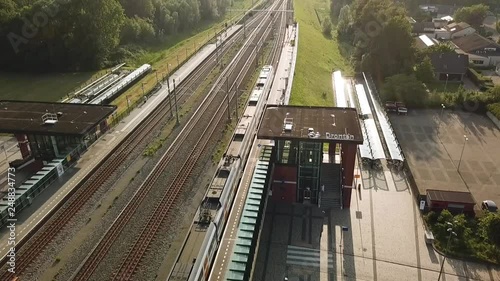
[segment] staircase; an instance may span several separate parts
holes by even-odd
[[[341,209],[341,181],[340,177],[341,171],[340,172],[341,167],[340,164],[326,163],[321,164],[321,179],[320,186],[324,184],[324,192],[322,192],[320,206],[324,209]]]

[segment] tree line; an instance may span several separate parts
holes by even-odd
[[[84,70],[98,69],[120,61],[127,55],[128,45],[138,46],[167,41],[175,34],[191,31],[205,22],[216,20],[223,16],[233,0],[0,0],[0,68],[4,70],[31,71],[45,71]]]

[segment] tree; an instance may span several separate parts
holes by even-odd
[[[384,100],[396,100],[404,102],[408,105],[415,107],[424,105],[428,97],[425,89],[423,84],[413,75],[398,74],[386,78],[385,82],[382,87],[381,93]]]
[[[338,19],[337,28],[337,32],[340,37],[346,36],[349,32],[349,28],[351,23],[350,9],[348,5],[345,5],[345,6],[341,8],[340,13]]]
[[[479,224],[480,230],[483,237],[488,239],[498,248],[500,248],[500,214],[496,213],[489,213],[480,219]]]
[[[137,16],[141,18],[150,18],[153,16],[154,8],[153,4],[151,0],[120,0],[120,2],[124,10],[126,15],[131,18]]]
[[[426,56],[422,62],[416,65],[415,70],[415,74],[417,79],[424,83],[429,83],[433,81],[435,76],[434,72],[434,68],[431,61],[429,57]]]
[[[0,24],[3,24],[11,20],[17,16],[18,14],[17,10],[18,8],[16,3],[12,0],[0,0]]]
[[[465,22],[469,24],[475,28],[479,28],[483,23],[483,22],[486,17],[489,10],[488,6],[483,4],[475,5],[458,9],[455,13],[454,18],[456,22]]]
[[[68,24],[72,30],[67,39],[67,45],[71,58],[75,59],[76,68],[98,68],[102,67],[111,51],[118,46],[119,42],[120,33],[125,17],[122,8],[118,2],[113,0],[100,1],[92,0],[74,0],[69,8],[68,13]]]
[[[422,50],[419,50],[416,55],[416,60],[419,64],[420,63],[427,57],[429,57],[433,54],[449,53],[453,53],[455,52],[454,48],[450,43],[446,42],[441,42],[439,43],[431,46]]]
[[[322,31],[325,36],[331,36],[332,27],[331,23],[329,19],[324,19],[322,23]]]
[[[352,27],[354,38],[351,44],[355,46],[353,57],[356,68],[363,71],[371,72],[374,78],[378,81],[382,81],[387,77],[391,76],[398,73],[410,73],[413,69],[415,58],[414,40],[411,34],[411,27],[406,17],[406,11],[402,5],[389,0],[356,0],[350,7],[350,14],[352,18]]]
[[[341,8],[352,3],[352,0],[330,0],[330,15],[331,21],[335,23],[335,21],[336,23],[339,16]]]

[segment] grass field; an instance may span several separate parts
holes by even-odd
[[[103,71],[99,72],[64,73],[50,74],[34,75],[10,73],[0,73],[0,99],[17,100],[48,101],[55,101],[59,100],[66,95],[82,85],[87,83],[99,76],[103,75]]]
[[[431,92],[437,92],[437,93],[441,92],[445,92],[456,93],[461,85],[460,83],[447,83],[447,84],[444,82],[435,82],[431,83],[427,83],[426,85]],[[445,88],[446,86],[446,90]]]
[[[297,59],[290,104],[295,105],[326,106],[333,106],[333,91],[332,87],[331,74],[333,70],[341,70],[346,74],[352,74],[352,70],[347,61],[340,55],[338,42],[335,37],[328,38],[322,34],[321,25],[320,21],[329,20],[329,0],[310,0],[306,1],[296,0],[294,2],[295,17],[299,25],[299,41]]]

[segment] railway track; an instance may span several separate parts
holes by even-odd
[[[181,168],[176,171],[174,181],[164,189],[163,196],[155,206],[154,210],[146,220],[139,234],[135,238],[133,243],[119,267],[113,274],[113,280],[130,280],[140,265],[141,261],[150,248],[152,243],[160,228],[169,218],[172,211],[183,188],[191,176],[196,164],[202,155],[213,134],[221,123],[228,106],[223,100],[230,97],[224,97],[218,93],[222,90],[224,84],[228,79],[232,81],[231,86],[228,86],[226,91],[232,92],[232,89],[242,82],[248,69],[258,50],[260,44],[255,44],[253,48],[244,48],[224,71],[219,78],[217,82],[183,130],[152,171],[144,183],[137,191],[125,208],[107,231],[105,235],[73,276],[72,280],[89,280],[101,261],[103,261],[113,244],[144,201],[147,195],[154,188],[158,178],[167,169],[175,155],[188,155]],[[269,34],[268,22],[263,21],[251,35],[248,41],[256,39],[260,41],[266,38]],[[197,143],[184,154],[182,150],[187,139],[197,139]],[[270,18],[268,13],[265,18]]]
[[[116,147],[101,163],[91,171],[87,177],[83,179],[81,184],[75,188],[73,192],[69,194],[34,228],[15,246],[18,250],[16,258],[16,274],[11,273],[6,270],[0,275],[0,280],[10,280],[17,276],[21,275],[41,254],[50,244],[64,229],[68,224],[97,192],[129,157],[132,151],[143,145],[147,142],[146,136],[158,131],[159,126],[172,115],[168,101],[166,99],[149,115],[123,140]],[[221,46],[220,54],[214,53],[206,59],[204,63],[189,76],[184,80],[177,94],[178,102],[182,103],[194,92],[190,89],[197,88],[203,81],[202,77],[206,77],[214,68],[217,63],[215,59],[217,55],[221,56],[227,53],[237,40],[236,38],[228,43]],[[1,262],[1,267],[4,268],[7,260],[5,257]],[[241,38],[242,35],[240,31],[235,37]]]

